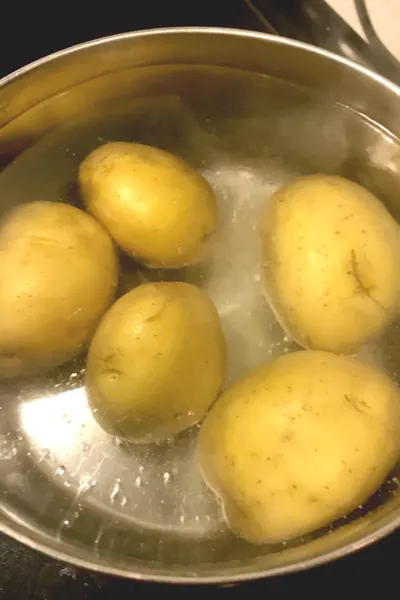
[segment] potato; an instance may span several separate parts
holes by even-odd
[[[296,342],[304,347],[348,354],[356,351],[358,347],[376,336],[398,315],[400,303],[400,228],[380,201],[360,185],[336,176],[313,175],[296,179],[276,192],[270,200],[262,216],[260,226],[265,285],[268,299],[279,321]]]
[[[118,271],[117,258],[112,241],[105,230],[90,216],[77,208],[57,202],[34,202],[17,207],[5,219],[0,230],[0,378],[28,375],[41,372],[72,359],[88,341],[101,317],[112,301],[116,290]]]
[[[235,533],[252,543],[273,543],[287,540],[309,533],[348,513],[365,501],[380,485],[396,462],[400,448],[400,392],[390,378],[376,368],[349,358],[321,351],[298,351],[281,357],[253,371],[223,394],[212,407],[201,428],[198,444],[198,459],[205,482],[220,498],[227,521]]]
[[[225,343],[217,313],[206,293],[190,284],[173,282],[141,285],[120,298],[105,315],[91,343],[87,362],[86,385],[89,402],[98,423],[109,433],[138,443],[159,442],[191,426],[201,419],[219,391],[224,377],[226,357]]]
[[[95,149],[82,163],[79,170],[79,184],[87,210],[103,224],[120,247],[127,253],[146,266],[178,268],[198,261],[202,255],[204,244],[216,228],[217,220],[216,200],[208,182],[181,159],[163,150],[140,144],[124,142],[112,142]]]

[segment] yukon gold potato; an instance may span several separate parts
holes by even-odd
[[[205,243],[216,228],[217,220],[216,200],[209,184],[204,178],[181,159],[163,150],[140,144],[124,142],[110,142],[96,149],[82,162],[79,172],[79,184],[87,210],[103,224],[120,247],[128,254],[147,266],[178,268],[198,261],[201,257]]]
[[[35,202],[17,207],[6,218],[0,229],[0,378],[23,376],[47,370],[74,357],[88,341],[101,317],[112,301],[115,293],[118,275],[118,264],[112,241],[107,233],[93,218],[77,208],[57,202]]]
[[[253,543],[273,543],[290,539],[311,532],[348,513],[369,498],[381,484],[398,459],[400,446],[400,393],[392,380],[376,368],[348,358],[321,351],[300,351],[282,356],[252,372],[223,394],[212,407],[201,428],[198,445],[198,459],[205,482],[220,498],[227,521],[235,533]]]
[[[89,351],[86,374],[86,387],[90,405],[97,421],[108,433],[140,443],[161,441],[189,427],[202,418],[221,387],[225,370],[225,343],[216,309],[206,293],[191,284],[174,282],[166,283],[144,284],[121,297],[105,315],[92,341]]]
[[[346,179],[334,176],[315,175],[296,179],[277,191],[271,198],[261,219],[260,229],[267,297],[280,322],[297,343],[305,347],[341,353],[351,353],[361,345],[379,334],[399,314],[400,294],[400,228],[382,203],[366,189]]]

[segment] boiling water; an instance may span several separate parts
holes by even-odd
[[[144,280],[186,280],[206,289],[218,309],[228,346],[228,370],[224,386],[228,386],[251,368],[296,347],[275,320],[263,297],[260,280],[260,252],[257,228],[260,212],[274,190],[297,175],[315,172],[340,173],[366,184],[397,214],[395,193],[399,179],[400,152],[398,142],[373,123],[326,98],[317,98],[284,82],[221,69],[177,69],[172,73],[152,68],[140,73],[142,96],[116,98],[84,117],[79,114],[64,127],[55,127],[0,173],[0,195],[4,210],[19,203],[38,200],[55,200],[81,205],[75,178],[80,161],[94,148],[111,139],[141,142],[164,148],[183,157],[205,176],[216,193],[220,218],[219,228],[204,264],[175,271],[147,270],[121,255],[121,294]],[[88,409],[83,384],[85,364],[84,356],[42,378],[3,384],[0,426],[0,475],[3,511],[13,519],[88,548],[103,558],[108,553],[188,564],[260,554],[260,549],[249,548],[244,542],[233,544],[213,495],[203,486],[194,455],[197,427],[161,445],[127,447],[101,431]],[[397,378],[396,348],[397,330],[395,326],[386,339],[361,350],[360,358],[377,363]],[[82,86],[73,93],[81,99],[90,97],[90,90]],[[46,105],[34,109],[46,113]],[[57,99],[50,101],[50,107],[57,106]],[[264,548],[266,552],[282,548]]]

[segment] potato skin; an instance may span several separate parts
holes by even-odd
[[[87,362],[86,379],[87,396],[95,418],[104,429],[112,434],[138,443],[159,442],[191,426],[201,419],[219,391],[224,377],[226,358],[225,342],[216,309],[206,293],[191,284],[173,282],[142,285],[121,297],[105,315],[91,343]]]
[[[101,317],[114,298],[118,277],[118,262],[112,241],[108,234],[93,218],[77,208],[57,202],[34,202],[17,207],[5,218],[0,230],[0,378],[6,378],[29,375],[42,372],[69,360],[79,353],[88,341]]]
[[[278,358],[252,372],[222,395],[212,407],[201,427],[198,444],[198,460],[205,482],[220,498],[228,522],[235,533],[252,543],[273,543],[291,539],[311,532],[348,513],[365,501],[381,484],[398,459],[400,447],[400,393],[394,382],[378,369],[350,358],[319,351],[298,351]]]
[[[110,142],[94,150],[82,163],[79,170],[79,185],[87,210],[102,223],[119,246],[127,253],[146,266],[178,268],[198,261],[202,256],[205,242],[215,229],[217,224],[216,200],[209,184],[204,178],[181,159],[163,150],[140,144],[125,142]]]
[[[269,201],[261,218],[260,227],[266,295],[279,321],[297,343],[304,347],[348,354],[355,352],[359,346],[379,335],[386,326],[392,322],[399,313],[400,299],[400,228],[381,202],[362,186],[340,177],[320,175],[314,175],[296,179],[277,191]]]

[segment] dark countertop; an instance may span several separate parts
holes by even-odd
[[[18,2],[3,8],[3,24],[0,40],[0,76],[49,53],[80,42],[102,36],[129,30],[178,25],[195,25],[228,26],[266,30],[268,26],[259,22],[251,14],[242,0],[203,0],[199,2],[189,1],[184,5],[176,0],[148,0],[144,3],[112,1],[112,13],[108,3],[103,10],[99,3],[88,0],[83,3],[88,16],[82,16],[69,4],[53,3],[51,10],[43,8],[38,2],[22,8]],[[114,597],[144,599],[166,590],[166,586],[132,582],[92,573],[56,562],[0,534],[0,600],[61,600],[73,598],[77,600],[105,600]],[[230,598],[251,594],[279,599],[290,592],[313,594],[327,591],[345,593],[351,584],[359,597],[366,589],[383,592],[396,583],[398,557],[400,553],[400,531],[368,548],[334,563],[310,571],[227,588],[175,587],[173,593],[177,600],[190,595],[191,600],[202,597],[206,594],[217,594],[220,598],[228,594]]]
[[[240,598],[251,595],[279,600],[295,592],[297,597],[306,592],[313,599],[317,593],[345,594],[349,587],[355,588],[350,592],[358,599],[366,590],[383,592],[393,588],[393,598],[396,598],[398,559],[400,551],[400,531],[368,548],[333,563],[309,571],[243,584],[230,588],[183,586],[174,588],[173,593],[175,600],[187,599],[196,600],[207,594],[220,598]],[[108,600],[113,597],[122,600],[133,598],[144,600],[160,593],[171,593],[171,586],[134,582],[92,573],[62,564],[28,549],[4,536],[0,536],[0,600],[7,600],[90,600]]]

